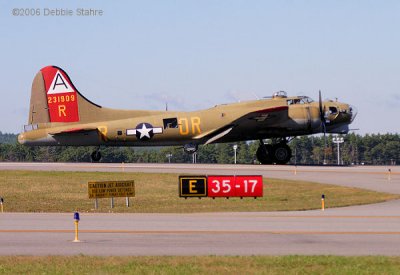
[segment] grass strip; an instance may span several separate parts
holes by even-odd
[[[0,274],[7,274],[336,274],[400,274],[400,257],[369,256],[363,257],[319,256],[156,256],[134,257],[98,257],[81,255],[79,256],[8,256],[0,257]]]
[[[319,209],[321,205],[321,194],[326,194],[325,207],[337,207],[381,202],[400,198],[399,195],[382,193],[361,189],[299,181],[264,178],[264,197],[256,199],[250,198],[232,198],[228,199],[222,198],[213,199],[207,198],[200,199],[196,198],[183,199],[178,197],[178,174],[168,174],[91,172],[6,171],[0,171],[0,196],[4,198],[4,208],[6,212],[71,212],[75,211],[88,212],[174,213],[215,212],[266,211],[281,211]],[[95,210],[93,200],[88,199],[87,188],[87,181],[118,180],[131,180],[135,180],[136,190],[136,197],[131,198],[131,207],[125,207],[125,198],[115,198],[115,208],[110,209],[110,199],[99,199],[99,209]]]

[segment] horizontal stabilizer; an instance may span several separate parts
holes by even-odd
[[[87,132],[98,131],[98,128],[96,127],[89,127],[87,128],[73,128],[65,130],[52,132],[49,132],[50,135],[62,135],[76,133],[83,133]]]

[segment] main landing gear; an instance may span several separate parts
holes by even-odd
[[[285,138],[284,140],[278,143],[272,145],[270,144],[264,144],[263,140],[260,140],[260,145],[258,149],[257,148],[256,156],[258,160],[261,164],[287,164],[292,156],[292,153],[290,148],[287,144],[287,142]]]

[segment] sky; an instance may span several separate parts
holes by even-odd
[[[324,99],[336,99],[356,106],[359,113],[350,128],[359,129],[356,134],[400,133],[400,1],[308,0],[301,1],[211,0],[89,1],[60,0],[56,1],[12,1],[0,0],[0,132],[19,133],[28,119],[30,91],[34,75],[44,66],[53,65],[61,67],[68,73],[77,89],[90,100],[102,106],[121,109],[141,109],[164,110],[166,101],[170,110],[187,111],[208,108],[218,104],[249,100],[270,96],[273,92],[283,90],[290,95],[306,95],[317,100],[320,89]],[[80,16],[77,11],[82,8],[102,11],[102,15]],[[49,10],[71,10],[72,16],[49,15]],[[34,9],[36,15],[23,15],[26,9]]]

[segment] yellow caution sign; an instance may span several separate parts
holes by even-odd
[[[124,197],[135,197],[135,185],[133,180],[128,181],[100,181],[88,182],[88,192],[89,198],[103,198]]]

